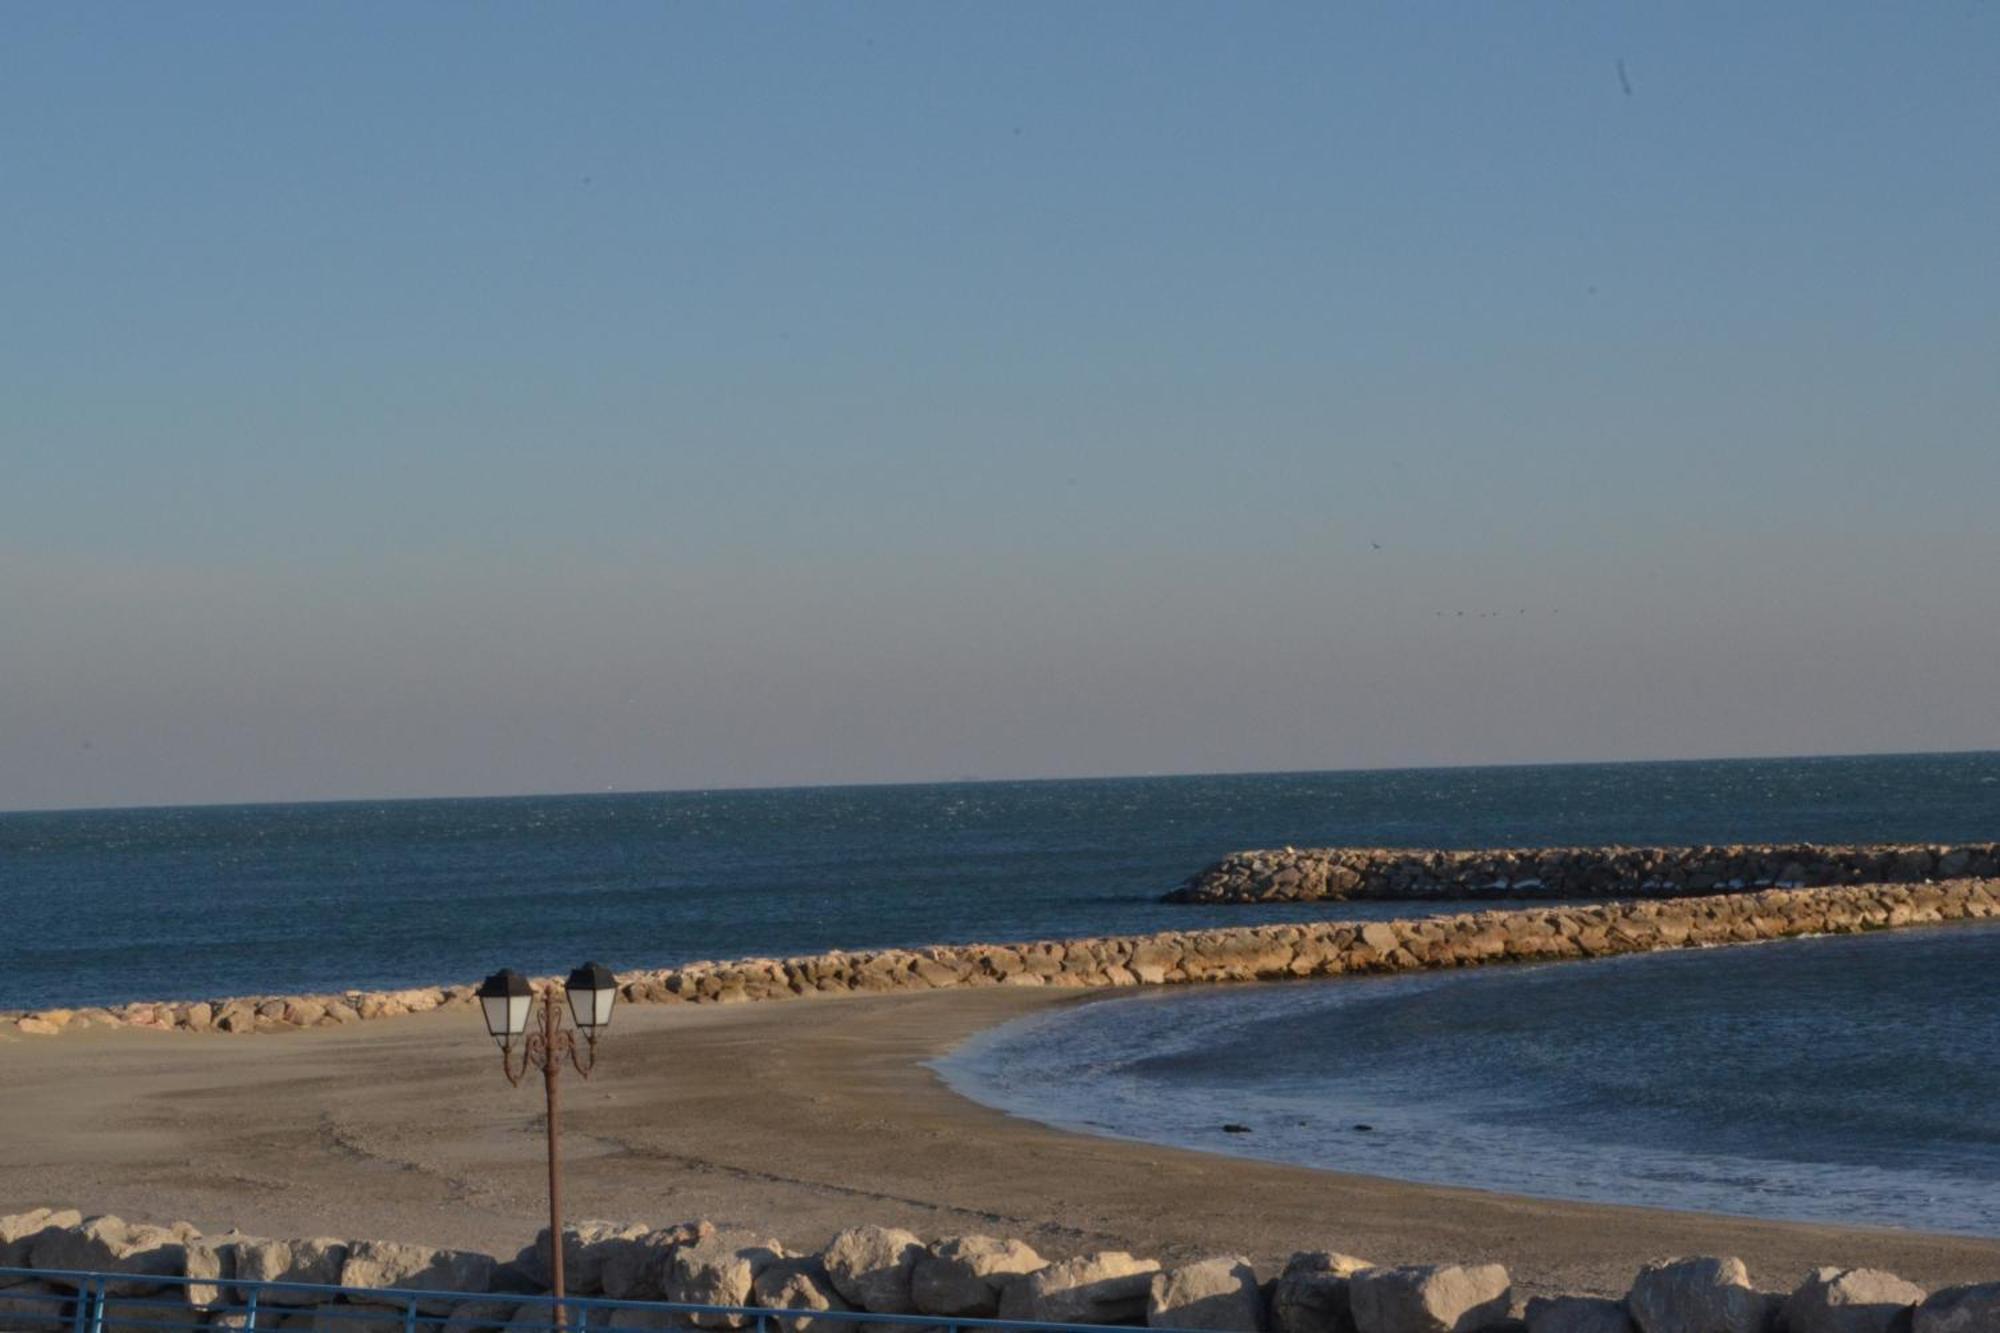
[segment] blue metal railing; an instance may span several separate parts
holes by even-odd
[[[557,1300],[549,1295],[377,1288],[179,1276],[0,1267],[0,1333],[181,1333],[201,1329],[227,1329],[242,1333],[274,1333],[302,1316],[310,1316],[317,1333],[555,1333]],[[886,1314],[847,1310],[781,1309],[569,1296],[561,1301],[569,1333],[732,1327],[770,1333],[896,1325],[942,1333],[1102,1333],[1105,1326],[980,1318]],[[1163,1329],[1152,1333],[1185,1333],[1189,1330]]]

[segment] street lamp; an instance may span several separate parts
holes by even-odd
[[[488,1032],[501,1049],[503,1073],[517,1087],[531,1066],[543,1072],[547,1102],[547,1142],[551,1291],[555,1300],[553,1322],[558,1329],[566,1324],[559,1137],[559,1076],[565,1059],[586,1079],[594,1068],[597,1039],[609,1023],[616,997],[616,979],[610,970],[592,961],[572,971],[563,987],[574,1032],[565,1026],[552,981],[537,992],[527,979],[507,968],[488,976],[476,992]],[[529,1031],[532,1013],[539,1001],[540,1015],[534,1031]],[[580,1052],[576,1031],[585,1038]]]

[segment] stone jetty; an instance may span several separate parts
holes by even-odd
[[[565,1227],[561,1239],[569,1296],[790,1311],[771,1327],[817,1333],[896,1327],[823,1316],[828,1312],[1270,1333],[1787,1333],[1989,1333],[2000,1326],[2000,1281],[1929,1291],[1882,1270],[1820,1267],[1781,1289],[1766,1288],[1730,1255],[1668,1258],[1642,1265],[1624,1295],[1522,1296],[1499,1263],[1394,1266],[1326,1249],[1301,1250],[1269,1272],[1234,1254],[1169,1264],[1119,1251],[1095,1251],[1048,1259],[1020,1239],[975,1235],[927,1239],[898,1228],[867,1225],[846,1228],[816,1247],[795,1250],[778,1238],[691,1221],[664,1226],[581,1220]],[[278,1329],[398,1329],[411,1292],[420,1314],[453,1333],[490,1333],[547,1323],[547,1307],[527,1298],[547,1294],[553,1249],[548,1230],[512,1258],[383,1240],[205,1235],[187,1222],[156,1225],[44,1208],[0,1219],[0,1267],[109,1273],[104,1327],[240,1330],[249,1316],[248,1281],[348,1287],[348,1292],[266,1291],[259,1293],[257,1326]],[[0,1328],[64,1326],[77,1317],[78,1280],[52,1270],[45,1276],[0,1274]],[[612,1329],[737,1328],[752,1322],[745,1314],[680,1315],[633,1307],[591,1315]]]
[[[1165,901],[1189,903],[1261,903],[1359,898],[1414,900],[1499,897],[1551,899],[1689,895],[1768,888],[1828,887],[2000,876],[2000,842],[1950,845],[1864,845],[1768,844],[1671,847],[1616,846],[1450,850],[1379,848],[1282,849],[1236,852],[1201,870],[1165,896]]]
[[[1379,921],[1324,921],[1005,944],[971,944],[707,962],[620,975],[620,997],[630,1003],[725,1003],[986,986],[1101,988],[1291,979],[1581,958],[2000,918],[2000,878],[1957,878],[1937,882],[1869,884],[1523,907]],[[134,1027],[165,1032],[246,1034],[342,1025],[447,1007],[472,1007],[473,987],[469,984],[395,991],[138,1003],[112,1007],[0,1013],[0,1037],[45,1037],[85,1027]]]

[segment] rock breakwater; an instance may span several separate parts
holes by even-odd
[[[561,1240],[570,1296],[788,1312],[772,1326],[812,1333],[897,1327],[840,1315],[1010,1320],[1253,1333],[1647,1333],[1967,1333],[2000,1327],[2000,1282],[1929,1291],[1878,1269],[1818,1268],[1787,1290],[1760,1289],[1741,1260],[1727,1255],[1671,1259],[1644,1264],[1623,1296],[1564,1295],[1523,1299],[1502,1264],[1394,1266],[1330,1250],[1303,1250],[1264,1273],[1240,1254],[1169,1264],[1119,1251],[1094,1251],[1049,1261],[1022,1240],[977,1234],[928,1240],[898,1227],[848,1227],[817,1247],[795,1250],[776,1238],[692,1220],[666,1227],[584,1220],[565,1227]],[[0,1274],[0,1328],[82,1325],[139,1329],[242,1329],[255,1309],[258,1328],[401,1330],[407,1316],[448,1333],[494,1333],[548,1326],[552,1236],[546,1229],[513,1259],[391,1241],[206,1235],[188,1223],[151,1225],[44,1208],[0,1219],[0,1269],[39,1270]],[[638,1305],[593,1309],[589,1324],[617,1329],[739,1328],[768,1317],[726,1311],[677,1313]],[[96,1306],[83,1272],[115,1274]],[[290,1288],[250,1290],[253,1281],[301,1284]]]
[[[1280,849],[1236,852],[1205,868],[1164,897],[1169,902],[1252,903],[1358,898],[1433,899],[1500,896],[1543,899],[1630,896],[1682,896],[1741,890],[1919,882],[2000,876],[2000,843],[1941,845],[1888,844],[1844,846],[1799,843],[1673,847],[1579,847],[1448,850],[1373,848]]]
[[[1607,956],[1679,948],[2000,918],[2000,879],[1967,878],[1928,883],[1874,884],[1492,910],[1369,922],[1329,921],[1005,944],[974,944],[699,963],[620,975],[619,993],[625,1002],[718,1004],[806,997],[990,986],[1097,988],[1289,979]],[[470,1008],[475,1002],[470,984],[397,991],[140,1003],[110,1008],[0,1013],[0,1034],[43,1037],[96,1025],[194,1033],[256,1033],[340,1025],[447,1007]]]

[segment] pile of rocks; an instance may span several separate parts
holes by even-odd
[[[816,1251],[792,1252],[776,1239],[692,1222],[664,1228],[582,1221],[563,1231],[564,1263],[571,1296],[799,1311],[778,1327],[813,1333],[896,1326],[813,1317],[831,1311],[948,1319],[974,1318],[1265,1333],[1758,1333],[1959,1333],[2000,1328],[2000,1282],[1931,1292],[1878,1270],[1821,1268],[1787,1294],[1759,1290],[1738,1258],[1706,1257],[1646,1264],[1622,1299],[1582,1296],[1519,1298],[1501,1265],[1383,1266],[1333,1251],[1301,1251],[1268,1280],[1243,1256],[1225,1256],[1171,1266],[1112,1250],[1048,1260],[1020,1240],[961,1235],[931,1242],[905,1230],[870,1225],[845,1229]],[[547,1322],[546,1307],[521,1298],[547,1292],[552,1254],[548,1231],[508,1263],[483,1254],[380,1241],[270,1240],[240,1235],[202,1236],[186,1223],[163,1227],[44,1210],[0,1219],[0,1266],[116,1273],[104,1316],[158,1327],[241,1328],[246,1316],[243,1282],[276,1281],[353,1288],[332,1301],[317,1292],[264,1291],[259,1298],[259,1328],[399,1333],[405,1299],[370,1300],[369,1291],[419,1292],[418,1309],[451,1333],[493,1333]],[[0,1329],[62,1316],[76,1295],[75,1283],[54,1275],[45,1279],[0,1277]],[[621,1308],[607,1316],[612,1329],[741,1328],[747,1316]],[[177,1322],[162,1318],[162,1307],[185,1312]]]
[[[2000,844],[1831,846],[1802,844],[1671,847],[1583,847],[1446,850],[1364,848],[1284,849],[1237,852],[1204,869],[1164,897],[1169,902],[1238,903],[1357,898],[1434,899],[1492,896],[1571,898],[1623,896],[1672,896],[1773,887],[1816,887],[2000,876]]]
[[[998,945],[942,946],[695,964],[621,975],[620,995],[628,1003],[726,1003],[814,996],[992,986],[1097,988],[1282,979],[1592,957],[1823,934],[1837,934],[2000,917],[2000,879],[1955,879],[1939,883],[1879,884],[1461,913],[1376,922],[1329,921]],[[261,1032],[321,1026],[474,1003],[470,986],[351,995],[336,1004],[323,997],[283,997],[97,1010],[0,1014],[0,1031],[44,1036],[85,1025],[123,1025],[185,1031]]]

